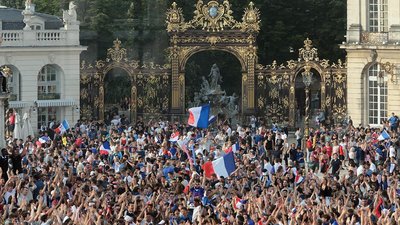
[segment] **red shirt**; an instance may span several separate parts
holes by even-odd
[[[326,152],[330,158],[332,155],[332,150],[333,152],[332,146],[326,146],[324,147],[326,151]]]
[[[9,118],[9,123],[10,125],[14,125],[15,123],[15,114],[13,113]]]

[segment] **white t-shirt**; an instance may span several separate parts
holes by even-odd
[[[10,192],[7,191],[4,195],[4,199],[6,204],[7,204],[11,203],[9,201],[10,196],[16,195],[15,194],[15,189],[11,189],[13,190]]]
[[[363,165],[360,165],[357,169],[357,177],[362,174],[363,174],[364,170]]]

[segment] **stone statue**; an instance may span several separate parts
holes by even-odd
[[[206,91],[210,90],[210,85],[206,78],[203,76],[202,77],[202,81],[201,88],[202,90],[206,90]]]
[[[6,92],[6,88],[7,84],[6,86],[7,81],[5,76],[1,70],[0,73],[0,82],[1,88],[0,86],[1,90],[0,88],[0,93],[4,93]]]
[[[23,30],[31,30],[32,22],[32,18],[35,12],[35,7],[34,3],[33,5],[31,0],[26,0],[25,3],[25,8],[22,12],[23,17],[23,21],[25,24],[25,28],[24,26]]]
[[[75,26],[79,25],[79,23],[77,20],[77,14],[76,10],[77,6],[75,5],[73,1],[72,0],[69,4],[69,9],[67,10],[63,10],[63,20],[65,25],[65,29],[72,28],[76,28]]]
[[[228,104],[227,102],[228,109],[232,110],[235,109],[236,103],[237,98],[238,98],[234,92],[232,96],[228,96]]]
[[[217,65],[215,64],[213,64],[213,65],[210,72],[209,76],[211,79],[211,85],[210,85],[212,89],[216,90],[218,88],[218,84],[222,82],[222,77],[221,77],[219,69]]]
[[[0,67],[0,93],[6,93],[8,92],[7,81],[7,77],[8,79],[11,75],[11,69],[8,67],[4,67],[2,70]]]
[[[32,2],[31,0],[26,0],[25,3],[25,10],[29,10],[30,11],[31,10]]]

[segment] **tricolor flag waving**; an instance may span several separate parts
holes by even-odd
[[[202,165],[202,169],[203,169],[207,178],[210,178],[212,174],[216,174],[219,177],[224,176],[222,177],[227,177],[231,175],[235,170],[236,168],[235,163],[234,156],[233,152],[229,152],[229,153],[211,162],[207,162]]]
[[[169,140],[171,142],[177,142],[179,139],[180,134],[179,131],[175,131],[177,132],[172,133]]]
[[[234,208],[237,209],[243,209],[243,208],[247,202],[247,200],[242,199],[238,197],[235,197],[234,202]]]
[[[235,153],[240,150],[240,146],[238,142],[237,142],[230,147],[225,150],[226,153],[232,152]]]
[[[111,153],[111,150],[110,145],[108,141],[107,141],[103,142],[103,143],[100,148],[100,154],[103,155],[107,155]]]
[[[209,124],[210,105],[208,104],[198,107],[189,108],[188,110],[189,112],[188,125],[199,128],[207,128]]]
[[[378,138],[379,141],[386,140],[386,139],[390,139],[390,135],[388,134],[386,130],[383,130]]]
[[[67,120],[64,119],[62,123],[54,130],[57,134],[62,134],[68,130],[70,128],[68,123]]]

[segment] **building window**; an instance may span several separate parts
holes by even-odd
[[[59,81],[60,79],[59,72],[56,67],[55,67],[51,65],[47,65],[43,67],[39,73],[38,78],[38,99],[41,100],[47,100],[60,99],[59,86]]]
[[[48,128],[49,124],[52,122],[58,121],[57,120],[57,108],[55,107],[43,107],[39,108],[38,109],[38,128],[40,129],[44,129]]]
[[[380,67],[378,64],[374,64],[369,68],[368,73],[368,123],[376,125],[382,124],[380,123],[387,118],[387,102],[388,96],[387,83],[387,79],[385,76],[381,85],[379,85],[379,77]]]
[[[372,32],[388,32],[388,5],[387,0],[369,0],[369,31]]]
[[[42,26],[38,24],[35,24],[30,26],[32,30],[42,30]]]

